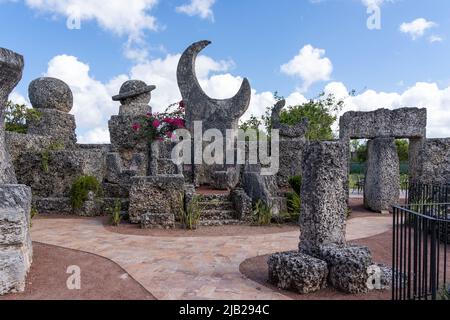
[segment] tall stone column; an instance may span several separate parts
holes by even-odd
[[[17,182],[9,155],[6,150],[5,145],[5,110],[9,95],[21,79],[24,65],[23,57],[7,49],[0,48],[0,184],[16,183]]]
[[[391,210],[392,206],[398,203],[400,195],[400,167],[396,144],[394,138],[376,138],[368,142],[368,156],[364,192],[364,201],[366,208],[376,212],[382,212]]]
[[[346,152],[347,148],[340,142],[314,142],[309,145],[305,152],[302,166],[303,172],[302,188],[301,192],[302,202],[300,219],[301,233],[299,248],[301,252],[314,256],[320,256],[321,248],[327,245],[345,245],[347,205],[346,183],[347,179],[347,162],[348,156]]]
[[[23,57],[7,49],[0,48],[0,295],[11,292],[23,291],[25,287],[25,279],[32,262],[32,246],[29,232],[31,204],[31,189],[25,186],[16,185],[16,179],[9,155],[6,150],[5,145],[5,137],[4,114],[7,101],[9,95],[21,78],[24,65]]]

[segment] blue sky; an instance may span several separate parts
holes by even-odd
[[[346,110],[369,110],[379,107],[395,108],[405,106],[429,107],[429,136],[436,137],[450,136],[450,17],[450,1],[442,0],[302,0],[134,0],[130,1],[68,0],[0,0],[0,45],[25,55],[26,65],[23,78],[12,98],[18,101],[27,98],[27,86],[34,78],[45,75],[58,77],[70,84],[75,96],[75,106],[73,112],[77,118],[79,140],[83,142],[107,142],[107,119],[118,111],[118,104],[110,101],[110,96],[118,92],[121,83],[130,78],[139,78],[157,86],[152,103],[156,111],[180,98],[174,77],[178,55],[192,42],[207,39],[214,41],[198,62],[199,79],[206,92],[221,99],[231,95],[238,89],[243,77],[248,77],[255,91],[249,113],[260,114],[274,101],[271,92],[277,91],[288,99],[289,104],[300,103],[324,90],[347,100]],[[371,30],[367,28],[368,7],[381,12],[381,29]],[[71,30],[66,27],[68,16],[80,16],[81,29]],[[347,97],[345,93],[353,89],[359,94],[355,97]]]

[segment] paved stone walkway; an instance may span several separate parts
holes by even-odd
[[[82,251],[106,257],[119,265],[158,299],[229,299],[233,300],[288,299],[287,297],[262,286],[244,277],[239,271],[239,265],[245,260],[249,258],[281,251],[294,250],[298,247],[299,232],[294,232],[263,235],[196,238],[176,238],[123,235],[110,232],[105,229],[99,220],[83,219],[38,219],[33,222],[32,237],[34,241]],[[347,227],[348,240],[370,237],[388,231],[391,227],[391,217],[368,217],[351,219]]]

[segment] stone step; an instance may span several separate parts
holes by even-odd
[[[201,215],[201,220],[225,220],[234,219],[236,216],[236,212],[233,210],[204,210]]]
[[[208,220],[200,221],[200,226],[216,226],[235,225],[241,225],[246,223],[244,222],[239,220],[233,219],[228,219],[226,220]]]
[[[230,201],[230,195],[228,194],[197,194],[199,193],[195,194],[200,197],[200,202],[220,201],[224,202],[229,201]]]
[[[200,201],[199,204],[203,210],[234,210],[234,206],[232,202],[231,201],[227,201],[213,200],[211,201]]]

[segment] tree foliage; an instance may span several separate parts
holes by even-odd
[[[332,126],[337,119],[337,116],[344,106],[344,102],[336,100],[334,96],[321,93],[318,97],[300,105],[287,107],[280,113],[280,121],[285,124],[292,125],[296,125],[306,118],[309,123],[309,128],[306,136],[310,141],[327,140],[331,140],[335,138],[333,133]],[[245,131],[249,129],[264,130],[270,135],[272,127],[271,117],[273,106],[269,106],[261,119],[252,115],[250,119],[242,123],[240,127]],[[275,91],[274,96],[276,102],[285,99]]]
[[[352,160],[356,162],[361,164],[367,162],[367,155],[368,149],[367,142],[361,143],[363,142],[356,140],[352,140],[351,145],[353,154],[353,158]],[[397,148],[399,159],[401,163],[409,162],[409,141],[405,139],[399,139],[395,141]]]
[[[317,99],[313,99],[304,104],[296,106],[291,106],[281,112],[280,117],[280,122],[290,125],[295,125],[297,124],[306,118],[309,123],[309,128],[306,136],[308,140],[312,141],[331,140],[335,138],[333,133],[332,126],[337,119],[337,115],[340,110],[342,110],[344,103],[343,101],[337,101],[333,95],[326,96],[323,92]]]
[[[5,127],[6,131],[14,132],[19,133],[26,134],[28,129],[27,124],[28,121],[37,121],[41,119],[41,114],[38,110],[29,108],[25,105],[15,104],[9,100],[6,105],[5,114]]]

